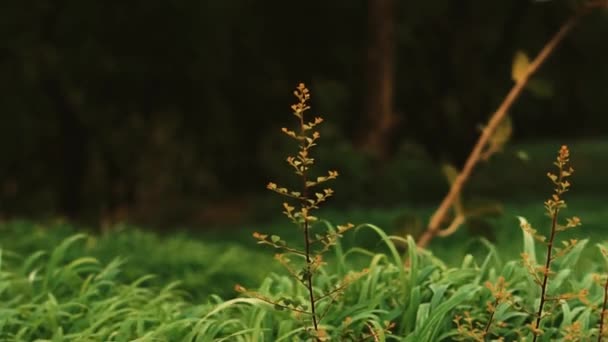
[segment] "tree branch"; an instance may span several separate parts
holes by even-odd
[[[458,197],[476,165],[482,157],[483,151],[496,129],[507,114],[508,111],[523,91],[531,77],[540,67],[554,51],[559,44],[575,25],[581,17],[588,13],[592,8],[608,7],[608,0],[595,0],[587,3],[582,9],[578,11],[565,22],[554,36],[549,40],[535,58],[529,65],[527,70],[523,76],[516,82],[490,119],[487,125],[483,130],[477,142],[466,161],[462,170],[452,184],[449,191],[431,218],[427,229],[423,234],[418,241],[418,247],[425,248],[435,236],[440,235],[440,228],[454,202]],[[451,223],[451,229],[454,229]]]

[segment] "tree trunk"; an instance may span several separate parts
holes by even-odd
[[[385,158],[389,154],[391,134],[397,122],[397,117],[393,108],[394,91],[395,47],[395,20],[394,16],[395,4],[394,0],[369,0],[368,24],[369,40],[367,66],[367,94],[365,124],[362,146],[364,150],[379,158]]]

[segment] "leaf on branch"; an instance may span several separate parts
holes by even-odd
[[[512,122],[510,116],[506,115],[500,123],[490,138],[489,143],[489,151],[491,151],[491,154],[502,151],[502,150],[511,137],[512,133]]]
[[[456,167],[450,164],[442,164],[442,170],[451,187],[456,180],[459,174],[460,173]],[[464,207],[461,194],[459,194],[454,201],[453,207],[456,214],[459,215],[464,216]]]
[[[287,135],[293,138],[297,138],[297,136],[295,132],[287,129],[288,128],[282,128],[281,131]]]
[[[344,225],[339,225],[337,226],[338,232],[340,234],[348,230],[349,230],[355,226],[351,223],[348,223]]]
[[[287,214],[290,215],[294,211],[295,207],[289,205],[289,204],[285,202],[284,201],[283,206],[285,209]]]
[[[554,94],[554,88],[552,83],[546,80],[540,79],[535,77],[529,81],[526,87],[532,94],[538,98],[551,98]]]
[[[518,159],[523,161],[526,162],[530,160],[530,156],[529,155],[526,151],[522,150],[518,150],[515,154]]]
[[[521,229],[527,232],[532,236],[538,241],[543,243],[546,239],[546,237],[538,233],[536,229],[534,229],[528,221],[524,217],[518,216],[519,222],[520,220],[520,225]]]
[[[261,242],[266,240],[268,236],[269,235],[263,234],[261,234],[257,232],[254,232],[253,235],[253,237]]]
[[[530,62],[528,57],[524,52],[520,50],[515,55],[512,66],[512,78],[515,82],[519,82],[527,76],[529,66]]]
[[[459,173],[459,171],[453,165],[449,164],[445,164],[442,166],[442,170],[449,184],[452,185],[455,181]]]

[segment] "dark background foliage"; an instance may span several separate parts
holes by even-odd
[[[510,70],[515,51],[522,50],[533,56],[573,12],[572,1],[537,2],[526,0],[494,1],[479,0],[418,2],[380,1],[391,8],[377,12],[375,1],[349,0],[292,2],[275,0],[138,1],[8,0],[0,3],[0,154],[0,213],[3,217],[63,215],[82,220],[115,220],[128,218],[145,223],[197,223],[233,220],[252,206],[265,207],[259,195],[269,179],[283,179],[285,151],[292,150],[278,130],[291,122],[291,91],[300,80],[311,88],[314,112],[325,116],[319,160],[320,168],[337,168],[343,175],[336,204],[384,205],[394,201],[437,201],[446,189],[437,163],[461,164],[478,136],[480,126],[496,108],[512,84]],[[608,102],[607,25],[605,12],[586,16],[556,51],[511,112],[515,141],[578,139],[606,135]],[[392,64],[393,92],[390,132],[377,155],[366,149],[366,139],[375,126],[373,100],[377,93],[375,58]],[[375,50],[378,30],[389,30],[389,50]]]

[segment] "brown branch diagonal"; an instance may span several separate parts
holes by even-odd
[[[607,6],[608,1],[603,0],[601,1],[593,1],[585,6],[579,11],[568,19],[557,32],[545,45],[534,59],[529,65],[526,71],[519,80],[515,83],[498,108],[490,118],[487,125],[482,132],[466,161],[463,168],[452,184],[449,191],[444,198],[439,206],[431,217],[430,221],[426,230],[419,239],[417,245],[421,248],[426,247],[435,236],[448,234],[441,234],[441,226],[449,212],[482,156],[483,152],[494,132],[525,88],[531,77],[535,74],[564,38],[572,29],[582,16],[588,13],[592,8],[605,7]],[[452,231],[454,224],[449,225]]]

